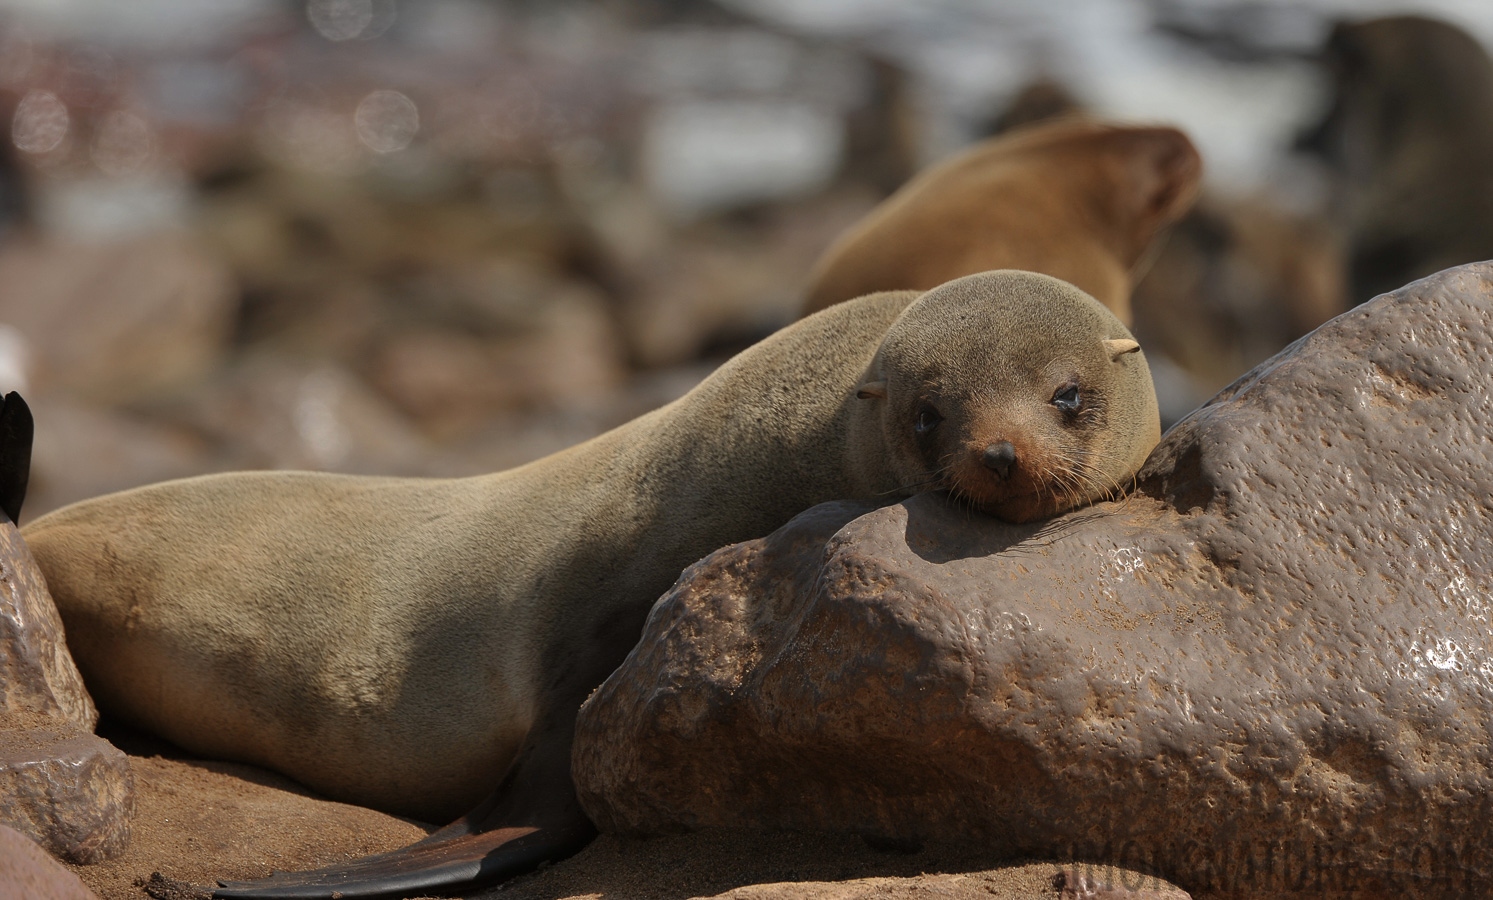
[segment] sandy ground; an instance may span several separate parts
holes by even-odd
[[[602,836],[578,855],[498,887],[457,895],[463,898],[502,898],[506,900],[672,900],[723,896],[739,900],[798,898],[805,900],[895,900],[902,898],[1009,900],[1057,897],[1061,867],[1053,862],[998,866],[967,851],[928,849],[910,854],[879,852],[850,836],[704,832],[642,840]],[[313,868],[402,846],[423,837],[432,827],[367,809],[320,799],[283,777],[249,766],[187,758],[168,745],[133,733],[106,730],[104,734],[132,756],[138,798],[129,850],[101,865],[69,867],[104,900],[145,900],[144,885],[156,871],[180,888],[172,900],[195,896],[186,886],[262,877],[271,871]],[[1155,879],[1134,876],[1126,882],[1158,890],[1172,887]]]

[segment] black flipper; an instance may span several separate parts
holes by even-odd
[[[9,392],[0,403],[0,509],[12,523],[19,525],[19,517],[28,487],[34,429],[33,418],[28,406],[17,392]]]
[[[298,873],[277,873],[253,882],[221,882],[222,887],[213,891],[213,898],[274,898],[278,900],[311,900],[315,898],[361,898],[420,893],[458,886],[494,882],[532,871],[542,863],[575,854],[595,837],[596,829],[583,815],[567,826],[517,827],[475,832],[466,829],[464,819],[409,847],[368,857],[340,866]]]
[[[562,859],[579,851],[598,834],[595,827],[582,811],[571,778],[569,762],[574,723],[562,720],[562,724],[536,738],[501,785],[484,802],[457,821],[408,847],[313,871],[275,874],[253,882],[220,882],[222,887],[213,891],[214,898],[262,898],[266,900],[318,900],[337,897],[358,898],[397,896],[499,881],[529,872],[546,862]]]

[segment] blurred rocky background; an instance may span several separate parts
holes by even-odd
[[[161,479],[232,468],[279,467],[394,474],[464,475],[515,465],[584,439],[679,395],[729,354],[794,318],[809,266],[831,239],[919,168],[982,136],[1069,111],[1183,126],[1205,154],[1209,186],[1197,210],[1177,228],[1137,289],[1134,312],[1171,422],[1267,355],[1349,305],[1443,266],[1493,256],[1493,81],[1483,42],[1493,38],[1493,10],[1478,0],[1394,5],[1356,0],[1302,3],[1211,0],[946,0],[909,5],[888,0],[619,0],[601,3],[529,0],[0,0],[0,388],[26,394],[39,429],[27,518],[75,499]],[[1406,12],[1434,18],[1358,23]]]

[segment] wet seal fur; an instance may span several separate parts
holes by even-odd
[[[576,710],[633,647],[650,606],[685,566],[722,545],[764,535],[809,506],[833,499],[889,500],[943,487],[983,509],[1020,519],[1053,514],[1108,494],[1131,476],[1158,437],[1155,402],[1143,356],[1123,325],[1090,296],[1047,276],[1003,270],[964,278],[924,294],[882,293],[843,304],[795,324],[737,356],[682,399],[597,438],[518,469],[464,479],[378,478],[290,472],[231,473],[163,483],[78,503],[42,517],[23,530],[62,614],[72,652],[100,707],[198,754],[266,765],[331,797],[430,820],[454,816],[491,794],[466,816],[419,844],[331,869],[232,886],[218,896],[310,897],[407,891],[505,877],[573,852],[595,834],[576,801],[569,765]]]
[[[816,264],[803,308],[806,314],[875,290],[926,290],[971,273],[1006,268],[1030,270],[1064,279],[1095,297],[1127,325],[1131,323],[1130,294],[1155,249],[1157,236],[1186,213],[1197,197],[1202,171],[1201,157],[1184,133],[1174,128],[1123,126],[1073,118],[1024,127],[982,142],[916,176],[831,245]]]

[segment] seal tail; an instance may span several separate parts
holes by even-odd
[[[410,846],[338,866],[303,872],[275,874],[253,882],[224,882],[211,894],[215,898],[271,898],[275,900],[319,900],[323,898],[384,897],[501,880],[531,871],[543,863],[574,854],[595,837],[596,829],[583,815],[562,825],[510,827],[482,830],[471,822],[477,811]]]
[[[9,392],[0,403],[0,509],[12,523],[19,525],[19,516],[28,488],[34,431],[33,417],[27,404],[17,392]]]

